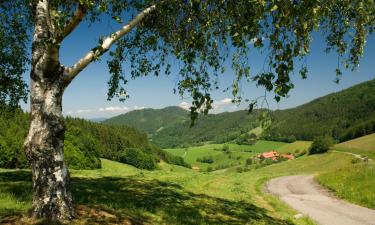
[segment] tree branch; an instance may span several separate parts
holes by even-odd
[[[66,85],[68,84],[85,68],[94,60],[99,57],[107,51],[108,51],[111,46],[118,40],[126,34],[130,32],[132,28],[136,26],[149,14],[156,9],[156,5],[152,5],[141,12],[127,24],[117,31],[111,34],[103,40],[103,42],[94,48],[90,51],[75,64],[72,66],[65,69],[66,78],[65,76]]]
[[[68,22],[64,28],[64,29],[61,34],[57,37],[58,41],[61,41],[73,31],[80,23],[83,19],[86,14],[87,10],[85,6],[81,4],[78,4],[77,8],[73,16],[69,22]]]

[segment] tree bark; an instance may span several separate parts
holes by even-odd
[[[74,210],[71,193],[69,189],[69,176],[67,167],[64,161],[64,131],[65,133],[64,119],[62,115],[62,97],[66,84],[64,80],[64,68],[59,62],[59,46],[53,43],[54,36],[56,32],[50,17],[49,0],[32,1],[35,13],[35,24],[32,49],[31,82],[31,111],[29,132],[24,145],[26,154],[31,166],[33,182],[33,191],[32,216],[54,220],[68,220],[74,218]]]
[[[33,191],[32,216],[40,218],[46,218],[54,220],[61,220],[72,219],[74,216],[74,211],[71,193],[69,189],[69,174],[64,159],[64,131],[65,133],[64,119],[62,115],[62,96],[64,88],[59,75],[60,71],[55,71],[56,74],[55,79],[39,79],[40,77],[34,69],[31,75],[31,116],[30,129],[25,144],[25,148],[26,154],[31,165],[33,182]]]

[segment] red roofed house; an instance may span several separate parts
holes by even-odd
[[[261,159],[272,159],[273,161],[277,161],[279,157],[282,157],[286,159],[291,160],[295,159],[294,155],[290,154],[284,154],[280,155],[279,153],[275,151],[270,151],[272,152],[265,152],[261,154],[260,153],[257,157]]]
[[[274,161],[276,161],[279,156],[280,156],[278,152],[274,151],[270,152],[265,152],[261,154],[258,155],[258,158],[262,159],[266,159],[269,158],[273,160]]]

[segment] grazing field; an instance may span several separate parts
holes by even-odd
[[[265,178],[269,177],[268,173],[224,174],[220,175],[200,173],[181,167],[164,164],[160,165],[161,169],[156,171],[143,171],[127,165],[103,159],[103,169],[88,171],[72,171],[72,189],[75,201],[78,205],[79,217],[70,224],[192,224],[271,224],[280,225],[301,224],[314,224],[306,218],[295,220],[293,216],[295,212],[271,196],[264,196],[261,190],[261,186]],[[0,170],[0,196],[10,196],[0,202],[0,223],[11,223],[20,224],[20,215],[25,213],[30,207],[31,198],[30,194],[31,187],[30,172],[26,170]]]
[[[373,134],[368,135],[338,144],[333,147],[334,150],[346,152],[350,152],[356,154],[363,155],[361,156],[366,156],[375,160],[375,133]]]
[[[195,167],[199,167],[201,170],[205,171],[209,168],[216,170],[240,165],[244,165],[247,158],[251,158],[257,154],[263,152],[276,150],[289,144],[281,142],[265,141],[259,141],[253,145],[239,145],[231,143],[223,144],[211,144],[195,147],[184,148],[168,149],[164,149],[167,151],[175,155],[183,157],[185,161]],[[212,157],[213,163],[203,163],[198,161],[204,157]],[[225,151],[225,146],[227,146],[227,151]]]
[[[295,224],[299,225],[314,224],[311,220],[305,217],[298,219],[293,218],[298,213],[273,196],[263,192],[263,185],[269,179],[280,176],[300,174],[313,174],[318,176],[318,181],[331,189],[339,196],[362,205],[373,207],[370,203],[375,202],[374,185],[373,167],[372,172],[366,172],[364,163],[360,162],[353,164],[353,156],[336,152],[307,156],[240,173],[234,172],[210,173],[200,173],[187,168],[172,165],[161,162],[158,170],[152,171],[140,170],[131,166],[124,164],[102,159],[102,168],[97,170],[72,170],[72,191],[77,204],[79,217],[72,224],[192,224],[264,224],[287,225]],[[0,223],[7,222],[17,224],[23,221],[22,216],[31,207],[31,179],[29,170],[0,170]],[[361,190],[367,190],[363,193],[368,199],[361,199],[359,194],[348,196],[341,194],[340,183],[347,189],[347,194],[351,190],[358,194]],[[236,151],[236,153],[255,154],[250,152]],[[208,153],[222,151],[210,149]]]
[[[278,152],[283,153],[296,153],[296,151],[300,152],[305,151],[307,152],[312,142],[308,141],[295,141],[295,142],[285,145],[277,149]]]
[[[358,138],[345,142],[335,145],[338,147],[353,148],[357,149],[361,149],[369,151],[374,151],[375,153],[375,133],[368,135]]]
[[[213,145],[207,145],[203,146],[186,148],[170,149],[165,150],[175,155],[183,157],[185,161],[195,168],[199,168],[201,171],[205,171],[209,168],[213,170],[222,169],[227,167],[231,167],[244,164],[246,159],[254,156],[254,153],[250,152],[244,152],[247,148],[243,146],[232,144],[227,145],[229,149],[227,152],[223,151],[223,145]],[[199,162],[199,160],[204,158],[208,158],[212,159],[213,163],[207,163]]]

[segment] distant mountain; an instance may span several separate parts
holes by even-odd
[[[114,117],[102,122],[106,124],[112,124],[132,126],[147,133],[152,142],[161,147],[173,147],[186,144],[189,145],[204,142],[224,142],[232,140],[244,133],[245,133],[258,126],[258,123],[256,119],[258,112],[248,115],[246,111],[227,112],[218,114],[201,115],[194,126],[190,128],[190,119],[188,111],[176,106],[171,106],[161,109],[145,109],[133,111]]]
[[[322,135],[329,135],[341,141],[347,140],[367,134],[375,132],[375,80],[370,80],[339,92],[330,94],[312,101],[306,104],[294,108],[283,110],[277,110],[272,113],[273,122],[269,130],[263,133],[264,137],[273,140],[280,140],[288,138],[290,136],[294,136],[298,139],[303,140],[312,140],[315,136]]]
[[[138,110],[131,111],[127,113],[113,117],[102,122],[105,124],[124,125],[136,127],[138,129],[145,132],[151,136],[157,132],[167,127],[170,127],[179,124],[183,123],[188,120],[189,120],[188,116],[189,112],[179,107],[175,106],[173,106],[160,109],[153,109],[149,108]]]
[[[330,94],[312,101],[306,104],[294,108],[283,110],[277,110],[270,113],[272,120],[271,127],[263,132],[262,138],[271,140],[288,141],[295,139],[304,140],[312,140],[315,136],[324,135],[329,135],[342,141],[361,136],[370,133],[375,132],[375,80],[371,80],[357,85],[339,92]],[[259,110],[249,115],[244,111],[229,112],[218,114],[210,114],[206,116],[200,116],[195,126],[190,128],[190,119],[188,116],[189,112],[176,106],[162,109],[146,109],[133,111],[128,113],[111,118],[102,122],[108,124],[118,124],[132,126],[147,133],[151,141],[161,147],[169,147],[180,146],[185,144],[189,145],[204,142],[224,142],[234,140],[240,136],[248,133],[252,129],[260,125],[257,119],[260,111]]]

